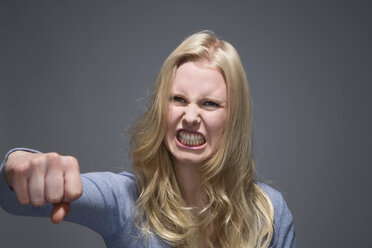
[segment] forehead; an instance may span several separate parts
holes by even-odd
[[[226,84],[223,76],[219,69],[212,67],[205,63],[201,62],[186,62],[179,66],[176,73],[171,89],[173,94],[176,93],[189,93],[193,95],[197,95],[212,96],[226,99],[227,95]]]

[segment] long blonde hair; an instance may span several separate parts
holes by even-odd
[[[179,45],[169,56],[164,63],[157,78],[149,107],[132,131],[131,136],[131,148],[130,155],[133,161],[133,168],[139,193],[133,213],[136,224],[146,236],[154,232],[175,247],[199,247],[203,246],[234,247],[268,247],[273,234],[273,207],[270,200],[264,191],[254,183],[253,178],[255,170],[251,152],[251,100],[246,75],[238,54],[232,45],[225,41],[218,39],[212,32],[204,31],[190,36]],[[178,67],[184,61],[206,60],[209,65],[219,69],[225,79],[228,97],[228,117],[221,144],[217,152],[201,166],[201,182],[207,193],[208,202],[200,215],[195,213],[187,207],[181,195],[174,172],[171,156],[164,143],[167,113],[171,85]],[[214,229],[212,235],[207,235],[206,231],[213,221]]]

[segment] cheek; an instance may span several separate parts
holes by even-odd
[[[217,113],[212,116],[210,116],[210,122],[209,129],[212,135],[212,137],[218,138],[222,137],[223,134],[226,126],[227,120],[227,115],[225,111],[218,113]]]
[[[173,114],[172,114],[173,112],[170,106],[168,109],[168,110],[166,126],[166,130],[164,138],[164,142],[168,150],[170,150],[170,148],[169,146],[171,142],[173,132],[172,130],[174,129],[173,126],[172,122],[173,124],[172,118]]]
[[[171,127],[175,124],[176,118],[176,112],[177,112],[173,106],[171,104],[168,109],[167,122],[167,130],[173,128]]]
[[[172,136],[173,136],[174,133],[177,127],[178,122],[179,118],[179,110],[177,110],[177,107],[170,105],[168,109],[167,122],[166,132],[166,136],[165,138]]]

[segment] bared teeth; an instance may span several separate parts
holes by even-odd
[[[191,133],[183,131],[180,131],[178,134],[178,140],[183,144],[187,146],[199,146],[205,143],[205,141],[204,137],[200,134],[196,133]]]

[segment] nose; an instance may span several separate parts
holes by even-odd
[[[200,115],[198,106],[196,106],[193,104],[189,104],[185,109],[185,111],[183,119],[186,125],[190,126],[194,126],[199,124],[200,122]]]

